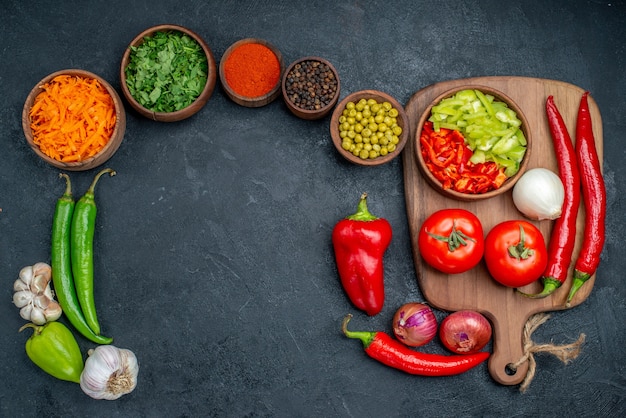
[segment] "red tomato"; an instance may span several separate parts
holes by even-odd
[[[461,273],[469,270],[479,263],[484,253],[484,237],[482,225],[476,215],[464,209],[443,209],[432,214],[423,222],[418,235],[418,244],[421,257],[426,263],[444,273],[453,274]]]
[[[540,230],[531,223],[523,220],[512,220],[502,222],[491,229],[485,239],[485,261],[488,269],[493,278],[504,286],[513,287],[521,287],[527,285],[540,278],[547,265],[548,256],[544,238]]]

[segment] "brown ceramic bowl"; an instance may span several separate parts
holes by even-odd
[[[264,106],[274,101],[281,93],[281,78],[284,71],[284,63],[282,55],[276,47],[265,40],[254,38],[246,38],[233,43],[224,53],[219,65],[219,75],[222,86],[227,96],[233,101],[241,106],[254,108]],[[227,82],[227,76],[225,68],[226,62],[233,52],[238,48],[247,44],[260,44],[270,49],[278,60],[279,72],[275,85],[268,92],[251,97],[243,95],[234,90]],[[259,63],[250,63],[254,65]]]
[[[126,49],[121,61],[120,72],[121,87],[124,96],[129,103],[139,114],[153,120],[163,122],[174,122],[186,119],[200,111],[211,97],[216,84],[217,74],[216,63],[212,52],[208,45],[198,34],[191,30],[181,26],[170,24],[163,24],[148,28],[135,37]],[[207,76],[207,80],[203,90],[195,100],[185,108],[176,111],[168,112],[156,112],[145,107],[136,100],[132,95],[126,83],[126,75],[125,70],[129,63],[131,52],[131,46],[139,46],[144,42],[144,38],[152,35],[157,32],[180,32],[186,34],[196,41],[202,48],[206,56],[208,69]]]
[[[374,166],[384,164],[397,157],[401,153],[407,142],[409,130],[408,119],[403,107],[395,98],[383,92],[374,90],[364,90],[352,93],[344,98],[335,108],[332,115],[330,123],[330,134],[336,149],[344,158],[356,164],[366,166]],[[342,144],[343,140],[340,135],[339,124],[339,120],[342,115],[344,110],[349,102],[357,103],[362,99],[374,99],[379,103],[388,102],[398,111],[397,122],[398,126],[402,128],[402,133],[398,136],[399,141],[394,151],[382,156],[372,159],[363,159],[342,148]]]
[[[473,201],[487,199],[497,196],[510,190],[522,175],[526,169],[530,158],[531,142],[531,135],[528,122],[524,114],[518,105],[509,97],[503,93],[493,88],[480,85],[463,85],[449,90],[436,97],[426,109],[422,115],[418,123],[414,140],[415,142],[415,152],[419,168],[422,173],[431,186],[445,196],[464,201]],[[519,171],[514,175],[506,180],[499,188],[480,194],[475,194],[463,193],[450,189],[443,189],[441,182],[433,175],[424,162],[420,140],[421,133],[424,125],[430,116],[432,107],[436,105],[442,100],[456,94],[457,92],[466,89],[474,89],[493,96],[495,100],[505,103],[510,109],[514,110],[522,123],[520,128],[525,136],[527,142],[527,146],[525,154],[520,164]]]
[[[338,101],[340,93],[340,79],[335,67],[328,61],[320,57],[310,56],[296,60],[288,66],[283,76],[282,83],[282,95],[288,109],[295,115],[306,120],[315,120],[323,118],[332,111]],[[305,83],[311,83],[306,87]],[[322,76],[318,74],[327,73]],[[311,101],[306,103],[307,99]]]
[[[119,96],[113,87],[105,80],[101,77],[90,72],[78,69],[66,69],[51,74],[45,77],[32,89],[27,98],[23,107],[22,116],[22,126],[27,142],[33,151],[43,160],[49,164],[60,169],[70,171],[85,171],[100,166],[112,157],[119,147],[124,137],[126,126],[126,117],[124,107]],[[34,141],[29,113],[37,96],[43,91],[43,86],[59,75],[65,75],[96,79],[104,86],[111,97],[115,107],[116,119],[116,123],[110,138],[101,151],[92,157],[78,162],[62,162],[46,155]]]

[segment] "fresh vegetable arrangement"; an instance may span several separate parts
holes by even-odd
[[[171,112],[180,110],[188,106],[196,100],[206,85],[208,69],[208,61],[203,49],[196,41],[187,34],[177,31],[157,31],[151,36],[145,37],[143,43],[137,46],[131,46],[131,51],[129,64],[124,70],[126,77],[126,84],[132,96],[145,108],[157,112]]]
[[[31,327],[34,332],[26,343],[26,353],[33,363],[50,375],[61,380],[78,383],[85,394],[95,399],[115,399],[134,390],[137,384],[138,364],[136,357],[132,351],[111,346],[112,339],[101,335],[93,301],[93,243],[96,209],[94,198],[94,189],[100,177],[106,174],[113,176],[116,172],[108,168],[98,172],[88,190],[75,206],[69,176],[63,173],[59,176],[66,180],[66,190],[56,203],[52,229],[52,239],[51,252],[52,266],[41,262],[22,269],[14,285],[14,303],[20,310],[20,314],[24,319],[32,321],[21,327],[20,332]],[[84,361],[77,341],[69,328],[57,321],[63,314],[77,331],[90,341],[101,345],[89,351],[89,358]],[[50,285],[51,279],[59,302],[55,300]],[[80,289],[77,297],[76,287]]]
[[[543,291],[526,297],[547,297],[566,281],[573,254],[581,184],[586,213],[582,249],[575,263],[573,283],[566,301],[567,306],[597,269],[604,240],[606,193],[595,145],[587,100],[588,93],[583,93],[577,119],[575,150],[551,95],[545,105],[559,165],[559,176],[542,167],[527,171],[513,191],[513,200],[520,213],[533,221],[555,220],[548,249],[539,229],[531,222],[510,219],[484,232],[480,219],[468,210],[449,207],[430,214],[419,231],[418,244],[422,259],[430,266],[449,275],[463,273],[484,262],[491,277],[505,287],[518,288],[542,279]],[[94,258],[93,243],[96,217],[95,188],[101,176],[116,174],[111,168],[99,171],[84,196],[75,204],[69,176],[62,174],[67,188],[57,202],[52,229],[51,266],[41,262],[23,269],[14,285],[14,302],[23,318],[31,322],[19,330],[34,329],[25,346],[28,357],[45,372],[61,380],[79,383],[82,390],[94,399],[116,399],[136,388],[139,363],[133,352],[110,345],[113,340],[101,334],[94,298]],[[516,112],[490,94],[475,89],[460,91],[433,107],[419,139],[426,165],[444,187],[475,195],[496,189],[519,170],[528,146]],[[393,319],[393,337],[382,331],[348,331],[349,314],[342,323],[344,336],[362,341],[366,354],[382,363],[411,374],[427,376],[446,376],[462,373],[484,362],[491,353],[482,351],[491,339],[492,329],[488,320],[477,311],[452,312],[438,325],[432,310],[427,304],[409,303],[398,308]],[[145,108],[160,112],[172,112],[188,106],[200,95],[207,81],[207,61],[201,46],[185,34],[174,32],[158,32],[132,48],[131,61],[125,71],[130,92]],[[371,317],[381,313],[385,299],[384,256],[393,236],[390,222],[369,213],[364,192],[355,213],[338,222],[332,230],[332,243],[340,281],[351,303]],[[104,146],[110,125],[115,123],[115,112],[102,105],[95,112],[83,110],[81,115],[96,133],[85,142],[56,138],[47,131],[80,131],[79,121],[48,118],[55,111],[48,105],[59,97],[72,102],[79,100],[62,95],[63,84],[88,84],[96,92],[98,85],[69,78],[56,80],[30,111],[43,149],[49,147],[59,160],[70,161],[87,158]],[[387,102],[364,100],[347,105],[339,122],[344,148],[362,159],[374,159],[395,151],[402,130],[396,122],[397,110]],[[99,346],[89,350],[86,362],[70,329],[58,321],[62,313],[77,332]],[[455,355],[434,355],[413,350],[432,341],[438,332],[442,344]],[[106,99],[94,93],[89,99],[99,98],[98,106]]]
[[[378,314],[382,310],[385,295],[384,286],[384,271],[383,260],[384,254],[392,239],[392,227],[386,219],[377,217],[371,214],[367,207],[367,193],[363,193],[360,198],[356,212],[339,221],[333,229],[332,239],[338,271],[343,288],[354,305],[371,316]]]

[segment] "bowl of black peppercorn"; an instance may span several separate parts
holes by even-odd
[[[282,91],[284,100],[289,110],[295,115],[306,120],[314,120],[322,118],[331,112],[337,103],[340,95],[340,81],[337,71],[330,62],[320,57],[308,56],[295,61],[288,66],[283,76],[282,83]]]

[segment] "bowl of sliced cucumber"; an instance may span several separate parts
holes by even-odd
[[[527,168],[530,153],[531,135],[526,117],[518,105],[504,93],[487,86],[477,85],[464,85],[444,92],[433,100],[422,115],[417,126],[414,147],[419,168],[431,186],[446,196],[456,199],[467,201],[487,199],[501,194],[511,189]]]

